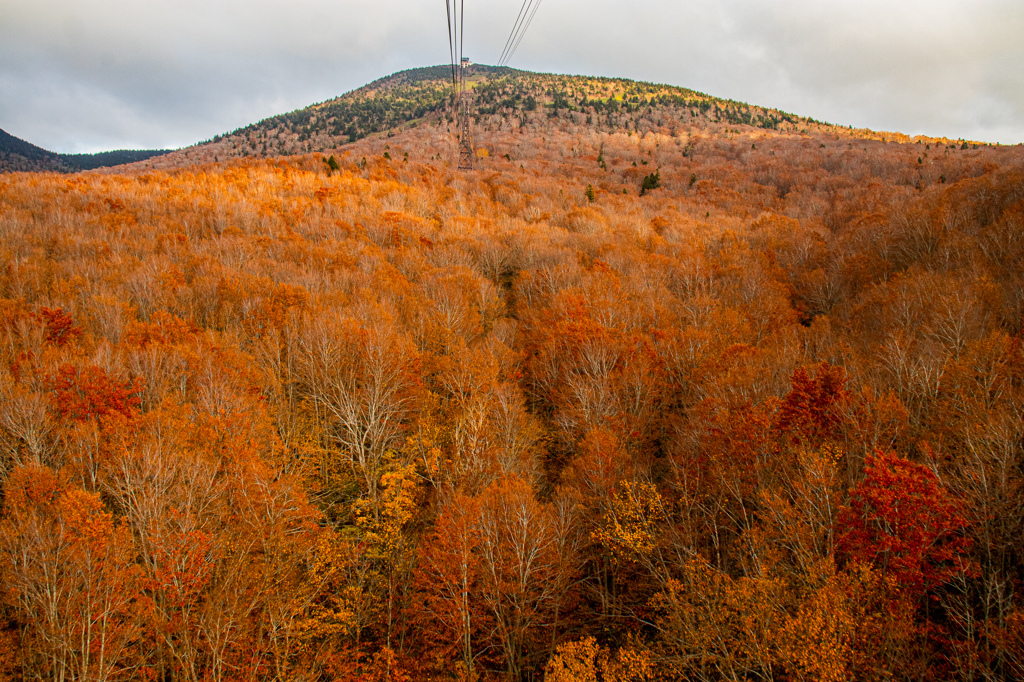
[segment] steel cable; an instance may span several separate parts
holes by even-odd
[[[532,0],[524,0],[518,15],[498,61],[498,66],[502,65],[506,55],[514,41],[515,36],[517,31],[528,11],[528,7],[532,2]]]
[[[514,55],[530,26],[540,6],[541,0],[537,0],[527,21],[524,28],[520,31],[518,39],[505,59],[504,64],[508,63]]]
[[[453,94],[456,87],[456,72],[455,49],[455,45],[453,33],[453,21],[451,4],[451,0],[446,0],[447,26],[449,38],[450,60],[453,88]]]

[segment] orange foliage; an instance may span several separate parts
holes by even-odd
[[[465,175],[445,166],[446,127],[433,119],[338,150],[333,171],[318,155],[77,174],[0,176],[0,528],[0,675],[46,678],[447,680],[862,679],[1009,679],[1020,672],[1024,437],[1024,242],[1020,151],[877,135],[802,121],[757,128],[722,118],[765,111],[673,100],[579,80],[575,109],[497,110],[478,122],[491,154]],[[639,181],[657,169],[662,187],[639,196]]]

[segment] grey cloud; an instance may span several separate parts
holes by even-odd
[[[35,143],[62,151],[89,151],[117,146],[177,146],[191,143],[277,113],[333,97],[392,71],[425,63],[408,55],[408,46],[415,46],[427,8],[400,2],[348,2],[305,0],[283,3],[233,1],[216,3],[149,1],[141,2],[38,0],[38,13],[2,5],[0,16],[0,127]],[[429,62],[444,62],[447,50],[438,44]],[[444,20],[438,20],[434,38],[439,38]]]
[[[1024,64],[1024,43],[1015,36],[1024,35],[1024,5],[1007,0],[992,0],[970,3],[947,1],[770,2],[727,0],[716,3],[683,3],[654,0],[635,5],[635,11],[623,14],[621,2],[593,0],[589,14],[573,14],[563,6],[560,23],[568,35],[563,44],[535,36],[531,49],[553,48],[559,57],[581,65],[598,64],[607,72],[689,86],[718,95],[781,108],[842,124],[1016,143],[1024,140],[1024,70],[1006,66]],[[615,15],[614,24],[592,18]]]

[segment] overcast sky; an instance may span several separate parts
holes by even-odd
[[[0,129],[54,151],[75,152],[185,146],[272,115],[325,100],[404,68],[448,63],[444,2],[435,0],[0,0]],[[1024,142],[1024,0],[543,0],[538,13],[510,66],[536,71],[622,77],[668,83],[845,125],[1013,144]],[[496,64],[523,0],[463,0],[466,12],[465,54],[478,62]]]

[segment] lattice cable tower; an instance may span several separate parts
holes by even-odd
[[[467,72],[471,64],[468,58],[462,56],[460,66],[458,102],[458,120],[459,142],[458,170],[473,170],[475,151],[473,143],[470,116],[471,97],[466,84]]]
[[[446,0],[446,11],[452,81],[454,118],[457,124],[458,146],[458,170],[472,170],[474,166],[475,152],[472,135],[471,114],[472,97],[467,86],[467,73],[471,65],[470,60],[463,56],[463,49],[465,28],[464,15],[465,0]],[[499,67],[507,64],[516,51],[539,8],[542,0],[524,0],[499,60]]]

